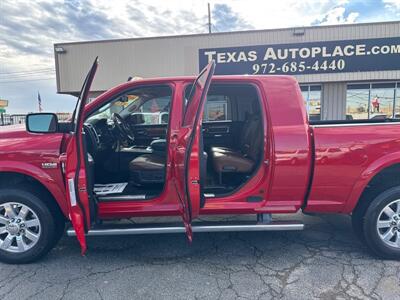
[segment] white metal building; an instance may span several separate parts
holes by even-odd
[[[286,74],[295,76],[300,82],[307,108],[312,119],[346,119],[392,117],[400,116],[400,21],[390,22],[278,29],[205,34],[81,42],[54,44],[58,93],[77,95],[79,91],[84,77],[95,57],[99,55],[100,65],[92,90],[92,97],[126,80],[129,76],[152,77],[183,75],[195,75],[211,59],[216,59],[217,63],[216,74]]]

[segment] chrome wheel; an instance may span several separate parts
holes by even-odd
[[[381,212],[378,218],[376,227],[380,238],[385,244],[396,248],[400,248],[400,198],[390,203],[386,206],[384,208]]]
[[[35,212],[30,208],[23,204],[15,202],[0,203],[0,249],[8,252],[17,253],[25,252],[35,246],[39,239],[41,234],[41,224],[39,219]]]

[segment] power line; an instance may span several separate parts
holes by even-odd
[[[28,73],[15,74],[5,75],[0,75],[0,79],[16,78],[30,76],[40,76],[53,74],[56,72],[52,71],[48,71],[44,72]]]
[[[49,76],[54,75],[54,72],[48,72],[44,73],[38,73],[26,74],[16,75],[4,76],[0,76],[0,80],[4,80],[19,79],[23,79],[31,77],[36,78],[45,76]]]
[[[35,69],[23,71],[7,72],[0,72],[0,75],[5,75],[18,74],[35,73],[39,73],[49,71],[55,71],[54,68],[44,68],[42,69]]]
[[[52,80],[56,78],[54,77],[51,77],[47,78],[33,79],[19,80],[5,81],[1,81],[0,79],[0,84],[9,83],[27,82],[30,81],[39,81]]]

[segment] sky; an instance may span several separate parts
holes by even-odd
[[[8,113],[24,113],[38,111],[38,91],[41,96],[44,111],[69,112],[73,110],[76,98],[68,95],[57,95],[56,86],[53,47],[53,43],[121,38],[129,38],[186,34],[207,33],[207,3],[211,3],[212,28],[213,32],[222,32],[255,29],[270,29],[277,28],[388,21],[400,20],[400,0],[233,0],[214,1],[210,0],[148,0],[144,1],[136,0],[82,0],[48,1],[0,0],[0,98],[9,100]]]

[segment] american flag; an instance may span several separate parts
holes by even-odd
[[[38,91],[38,106],[39,112],[42,112],[42,103],[40,94]]]

